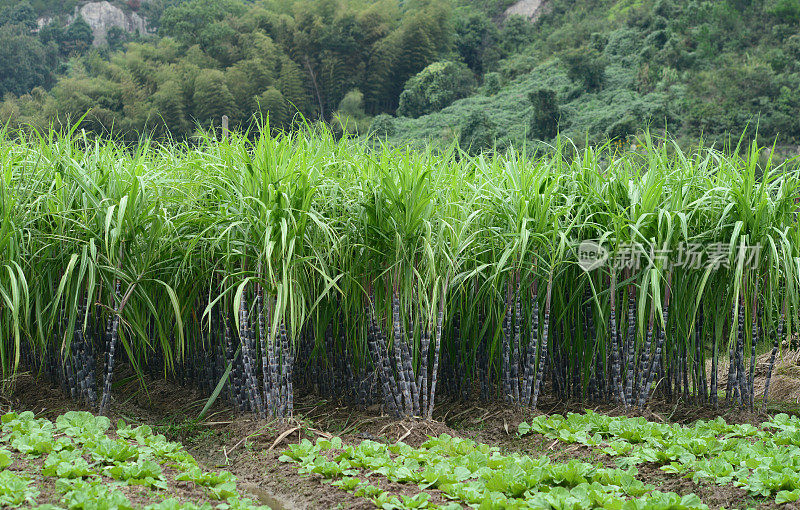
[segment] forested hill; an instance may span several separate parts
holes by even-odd
[[[369,133],[396,142],[448,144],[457,139],[472,151],[552,140],[558,131],[579,142],[627,141],[646,127],[688,139],[738,137],[745,128],[783,144],[797,144],[800,137],[800,0],[726,0],[706,1],[650,0],[275,0],[134,0],[102,2],[39,0],[0,0],[0,47],[11,50],[0,53],[0,120],[13,128],[74,122],[83,116],[82,128],[133,139],[144,133],[181,139],[227,114],[236,126],[247,126],[255,116],[268,115],[273,129],[289,129],[296,113],[330,123],[336,132]]]

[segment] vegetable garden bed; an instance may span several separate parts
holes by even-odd
[[[742,465],[732,469],[741,476],[730,481],[706,476],[696,467],[709,459],[697,454],[691,464],[683,449],[687,444],[712,443],[718,450],[705,451],[719,458],[747,444],[749,454],[741,457],[746,466],[756,460],[767,467],[770,455],[776,461],[797,455],[793,444],[795,418],[742,411],[685,405],[680,412],[669,402],[655,401],[642,417],[624,418],[625,407],[604,406],[584,414],[580,404],[544,399],[541,408],[547,415],[474,402],[467,406],[460,402],[443,402],[434,417],[437,421],[400,420],[307,396],[297,400],[297,416],[289,422],[256,420],[252,415],[234,415],[222,405],[215,405],[204,420],[197,420],[198,394],[174,385],[151,382],[149,400],[131,383],[118,389],[122,401],[109,408],[113,421],[150,425],[156,438],[159,432],[183,441],[186,451],[199,461],[202,472],[228,471],[236,477],[239,494],[279,510],[303,508],[376,508],[375,501],[385,508],[444,507],[456,502],[466,508],[466,491],[478,506],[479,486],[487,483],[499,494],[486,493],[482,499],[511,499],[520,507],[550,499],[555,508],[585,508],[564,504],[576,497],[579,504],[586,488],[580,477],[599,480],[598,497],[606,497],[607,508],[617,508],[629,498],[628,508],[672,509],[687,508],[793,508],[794,502],[778,504],[781,490],[793,491],[791,476],[784,489],[772,488],[766,497],[756,485],[771,476],[742,477]],[[57,424],[75,404],[62,396],[57,388],[42,387],[24,375],[19,382],[15,407],[21,410],[23,401],[38,414]],[[207,490],[191,482],[174,482],[176,472],[163,467],[168,488],[153,487],[148,496],[140,484],[122,493],[138,508],[172,497],[195,503],[210,500]],[[571,483],[544,478],[522,491],[517,466],[527,474],[534,463],[543,474],[561,472],[576,476]],[[328,462],[344,454],[352,464],[358,446],[370,451],[370,468],[333,466]],[[450,488],[445,475],[431,482],[439,470],[452,476],[467,476],[460,467],[479,468]],[[54,494],[48,501],[59,504],[53,482],[40,492]],[[301,473],[299,462],[285,462],[294,450],[308,472]],[[46,456],[25,467],[35,476]],[[706,425],[694,424],[694,417],[705,417]],[[119,440],[112,424],[108,436]],[[770,421],[779,427],[757,425]],[[776,445],[763,450],[759,443]],[[122,427],[125,435],[135,426]],[[525,495],[532,487],[540,493]],[[393,446],[399,439],[408,446]],[[743,479],[751,485],[736,486]],[[681,500],[685,506],[669,506]],[[782,463],[794,470],[792,461]],[[533,481],[528,474],[523,485]]]

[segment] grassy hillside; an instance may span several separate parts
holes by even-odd
[[[717,2],[659,0],[583,1],[552,0],[536,23],[528,43],[492,66],[482,77],[482,84],[471,97],[458,100],[443,110],[414,119],[402,116],[394,120],[389,139],[394,142],[423,140],[447,142],[460,136],[470,116],[486,114],[482,127],[492,132],[483,140],[496,140],[499,146],[537,139],[550,140],[552,136],[536,136],[537,109],[528,96],[534,91],[549,90],[555,93],[558,131],[574,139],[598,142],[608,138],[626,139],[648,126],[659,130],[666,128],[678,137],[717,139],[742,133],[748,126],[765,138],[777,137],[782,144],[797,143],[800,132],[797,113],[800,106],[800,38],[797,34],[800,2],[785,0],[746,2],[723,1]]]

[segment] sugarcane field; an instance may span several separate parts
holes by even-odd
[[[206,133],[194,141],[118,143],[76,130],[0,137],[0,368],[2,372],[0,455],[0,506],[10,508],[128,509],[349,508],[611,509],[640,510],[800,508],[800,225],[800,174],[795,160],[774,161],[769,147],[746,143],[686,150],[669,139],[644,134],[634,146],[578,146],[564,137],[547,151],[518,148],[472,156],[456,147],[419,149],[333,135],[327,129],[308,126],[288,133]]]

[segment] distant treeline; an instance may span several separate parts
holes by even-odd
[[[155,34],[131,34],[112,29],[106,46],[93,47],[90,27],[81,19],[66,23],[78,2],[0,0],[0,47],[11,49],[0,54],[0,120],[12,127],[69,125],[82,118],[81,129],[131,139],[147,134],[182,139],[228,115],[234,128],[246,128],[254,119],[269,116],[272,129],[288,129],[296,115],[329,123],[337,133],[372,134],[397,142],[449,144],[456,140],[473,152],[528,143],[550,143],[558,133],[593,144],[613,139],[624,145],[644,129],[667,130],[675,137],[717,139],[752,128],[764,139],[786,144],[800,144],[800,0],[600,0],[551,0],[544,3],[535,23],[519,16],[503,17],[512,0],[165,0],[114,2],[145,17]],[[54,20],[40,29],[37,20],[44,17]]]

